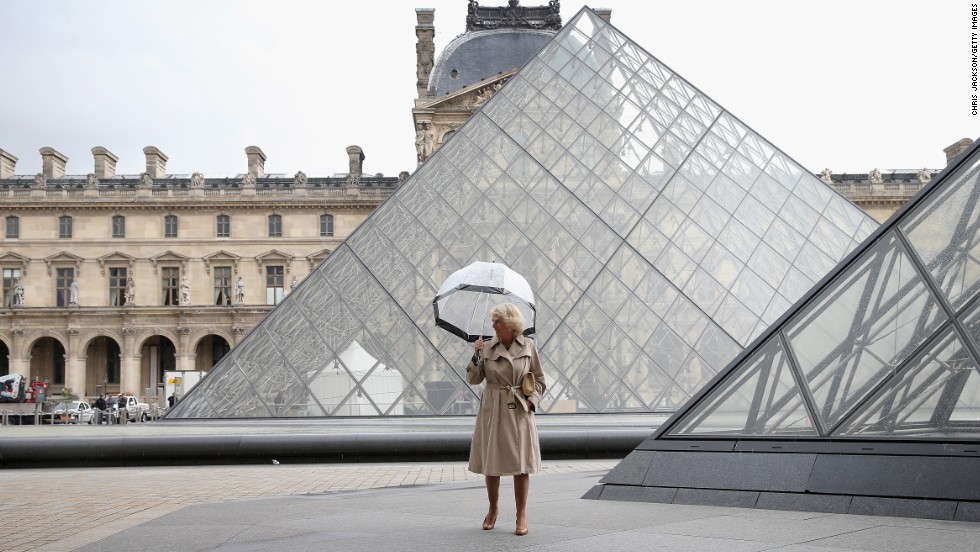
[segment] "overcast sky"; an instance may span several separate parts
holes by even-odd
[[[39,148],[49,145],[69,157],[68,174],[93,172],[92,146],[104,146],[119,157],[118,174],[137,174],[144,170],[143,146],[154,145],[169,156],[168,173],[234,174],[246,171],[245,146],[258,145],[267,154],[266,172],[328,174],[347,171],[346,146],[356,143],[366,151],[365,172],[391,175],[416,168],[411,111],[415,97],[415,7],[435,8],[437,57],[450,40],[464,31],[467,0],[244,1],[222,0],[3,0],[0,4],[0,72],[0,148],[18,157],[17,174],[40,172]],[[971,115],[970,1],[825,0],[821,2],[705,0],[682,2],[655,0],[605,0],[592,6],[612,8],[612,23],[641,46],[811,171],[859,172],[944,167],[943,148],[960,139],[980,136],[980,117]],[[562,20],[569,21],[584,4],[562,1]],[[548,2],[525,0],[522,5],[543,5]],[[505,5],[505,0],[486,1],[485,5]]]

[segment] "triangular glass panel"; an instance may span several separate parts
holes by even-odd
[[[698,408],[689,411],[673,427],[669,435],[698,435],[702,434],[721,435],[730,434],[763,436],[816,436],[817,432],[807,412],[802,394],[791,372],[791,367],[784,350],[778,339],[771,339],[768,344],[760,348],[754,357],[744,362],[738,372],[730,374],[726,380],[711,390],[709,396],[701,401]]]
[[[928,349],[889,380],[870,402],[837,429],[834,434],[852,436],[924,437],[935,438],[980,438],[980,371],[964,345],[953,331],[948,330],[935,339]]]
[[[593,12],[584,8],[348,237],[330,256],[212,371],[201,387],[185,396],[172,415],[263,416],[449,415],[471,412],[475,395],[466,385],[461,368],[469,357],[469,345],[435,326],[430,302],[449,274],[476,260],[504,263],[526,277],[537,299],[536,337],[549,381],[545,412],[669,411],[688,398],[784,309],[876,226],[873,220]],[[291,397],[276,397],[286,387]]]

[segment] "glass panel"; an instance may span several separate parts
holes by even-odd
[[[980,158],[971,165],[961,168],[945,182],[944,190],[930,198],[916,208],[916,212],[903,221],[900,226],[915,251],[925,263],[929,272],[953,307],[958,309],[974,296],[980,288],[980,242],[977,227],[980,220]]]
[[[808,414],[801,394],[791,372],[792,368],[778,339],[773,339],[746,361],[720,385],[715,388],[682,418],[670,431],[669,435],[697,435],[702,434],[725,435],[805,436],[816,436],[817,432]]]
[[[946,318],[893,235],[886,235],[867,252],[860,262],[852,267],[827,289],[787,328],[786,332],[808,386],[815,398],[821,422],[828,427],[833,425],[873,387],[891,374]]]
[[[877,393],[877,397],[838,430],[838,434],[854,436],[886,436],[902,438],[964,438],[975,439],[980,429],[980,374],[976,363],[954,332],[947,330],[928,350],[901,370]]]

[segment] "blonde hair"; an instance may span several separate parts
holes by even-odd
[[[523,332],[525,322],[522,314],[516,305],[509,303],[502,303],[492,308],[490,312],[490,317],[491,321],[499,319],[503,321],[506,326],[514,332],[515,336]]]

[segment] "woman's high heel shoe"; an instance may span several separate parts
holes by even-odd
[[[525,536],[528,534],[528,530],[526,520],[522,529],[521,524],[519,518],[517,522],[517,527],[514,534],[518,536]]]
[[[482,526],[483,530],[490,530],[494,529],[497,515],[496,511],[492,514],[488,512],[487,516],[485,518]]]

